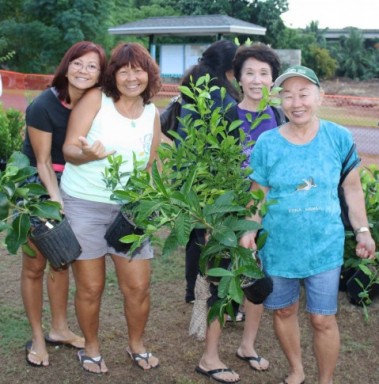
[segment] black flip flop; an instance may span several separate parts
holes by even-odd
[[[240,381],[240,379],[234,380],[235,381],[226,380],[219,378],[215,375],[226,372],[234,373],[233,369],[227,368],[222,368],[210,370],[205,370],[198,366],[195,369],[196,372],[203,375],[213,379],[214,380],[218,382],[228,384],[233,383],[231,384],[236,383]]]
[[[43,358],[36,353],[36,352],[32,350],[32,342],[30,339],[25,345],[25,355],[26,361],[30,366],[37,367],[46,367],[49,365],[44,365],[43,362]],[[33,354],[38,357],[41,361],[39,364],[34,362],[29,359],[29,354]]]
[[[254,367],[250,364],[250,361],[254,361],[258,363],[260,366],[260,362],[262,358],[262,357],[258,355],[259,356],[245,356],[247,357],[242,356],[237,353],[236,352],[236,357],[248,363],[251,369],[252,369],[258,372],[263,372],[268,370],[268,368],[266,369],[258,369]]]

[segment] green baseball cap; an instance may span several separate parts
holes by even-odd
[[[320,87],[320,83],[318,78],[314,71],[311,69],[304,66],[298,65],[290,67],[275,80],[274,86],[279,87],[280,87],[283,82],[289,78],[296,77],[300,77],[304,78],[308,80],[319,87]]]

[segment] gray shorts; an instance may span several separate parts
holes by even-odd
[[[118,252],[112,247],[108,245],[104,237],[107,230],[116,217],[120,210],[121,206],[117,204],[109,204],[90,201],[70,196],[61,190],[64,204],[64,212],[82,248],[82,252],[78,259],[79,260],[97,259],[109,254],[117,255],[126,258],[140,259],[140,260],[153,258],[153,250],[149,241],[145,241],[142,246],[133,252],[133,255],[130,252],[126,253]]]

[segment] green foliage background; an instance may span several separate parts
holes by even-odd
[[[364,40],[360,31],[352,28],[350,35],[332,43],[326,41],[324,34],[326,30],[319,30],[317,21],[313,21],[305,30],[287,29],[280,16],[289,9],[287,0],[214,0],[210,1],[196,0],[42,0],[0,0],[0,57],[4,57],[10,52],[16,51],[14,55],[0,62],[1,67],[28,73],[53,73],[63,54],[69,46],[80,40],[90,40],[102,44],[108,53],[119,40],[138,41],[147,44],[147,37],[117,36],[108,34],[108,28],[149,17],[180,15],[195,15],[224,14],[265,27],[267,31],[265,36],[249,36],[255,40],[259,40],[271,45],[274,49],[302,49],[302,63],[315,69],[321,78],[330,78],[335,75],[349,77],[353,79],[363,79],[379,77],[379,53],[375,46],[378,40]],[[211,42],[213,37],[202,36],[185,38],[161,37],[156,39],[156,43],[185,42]],[[246,40],[247,36],[231,36],[238,37],[242,44]]]

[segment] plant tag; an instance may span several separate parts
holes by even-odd
[[[45,225],[50,229],[54,228],[54,227],[50,222],[46,221]]]

